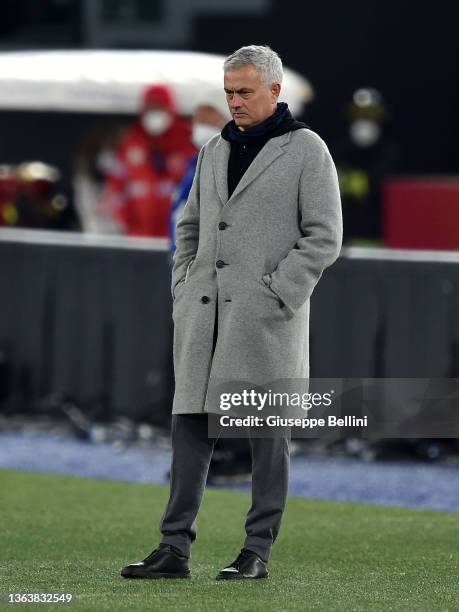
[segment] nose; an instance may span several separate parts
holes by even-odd
[[[242,99],[240,95],[236,93],[234,93],[232,98],[230,104],[231,109],[236,109],[240,107],[242,102]]]

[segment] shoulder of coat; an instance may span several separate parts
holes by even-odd
[[[225,142],[220,133],[218,133],[213,136],[210,139],[202,148],[201,151],[202,157],[211,158],[216,148],[220,143],[220,141]]]
[[[220,132],[218,132],[218,133],[211,137],[209,141],[204,145],[205,150],[208,151],[213,150],[220,140],[224,140],[221,136]]]
[[[301,142],[311,144],[312,146],[316,145],[322,145],[320,146],[326,145],[325,141],[321,138],[319,134],[312,130],[308,128],[301,128],[292,132],[292,138]]]
[[[216,146],[219,142],[221,137],[220,133],[215,134],[217,135],[212,136],[208,142],[200,149],[198,159],[198,165],[200,165],[199,162],[200,160],[201,162],[205,159],[211,159]]]
[[[292,141],[295,142],[299,149],[309,157],[310,155],[317,156],[328,152],[328,147],[325,141],[314,131],[308,128],[302,128],[292,133]]]

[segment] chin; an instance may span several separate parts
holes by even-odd
[[[249,117],[243,117],[239,118],[234,118],[236,126],[241,127],[247,128],[251,127],[251,126],[253,122],[251,121]]]

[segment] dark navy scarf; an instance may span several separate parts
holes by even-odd
[[[260,139],[266,139],[278,132],[279,128],[282,124],[282,132],[308,127],[306,124],[296,121],[291,114],[286,102],[281,102],[277,104],[276,111],[269,117],[259,124],[247,129],[243,131],[239,130],[234,120],[226,124],[221,133],[222,137],[226,140],[243,144],[248,144]]]

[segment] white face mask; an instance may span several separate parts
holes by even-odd
[[[196,148],[200,149],[216,134],[220,132],[220,129],[214,126],[208,124],[200,123],[193,123],[192,128],[192,141]]]
[[[373,145],[379,139],[381,131],[379,125],[374,121],[366,119],[360,119],[353,121],[350,127],[350,134],[351,138],[357,146],[366,147]]]
[[[143,113],[141,119],[142,125],[147,132],[152,135],[160,135],[164,133],[170,126],[172,122],[172,118],[170,114],[166,111],[160,110],[150,110]]]

